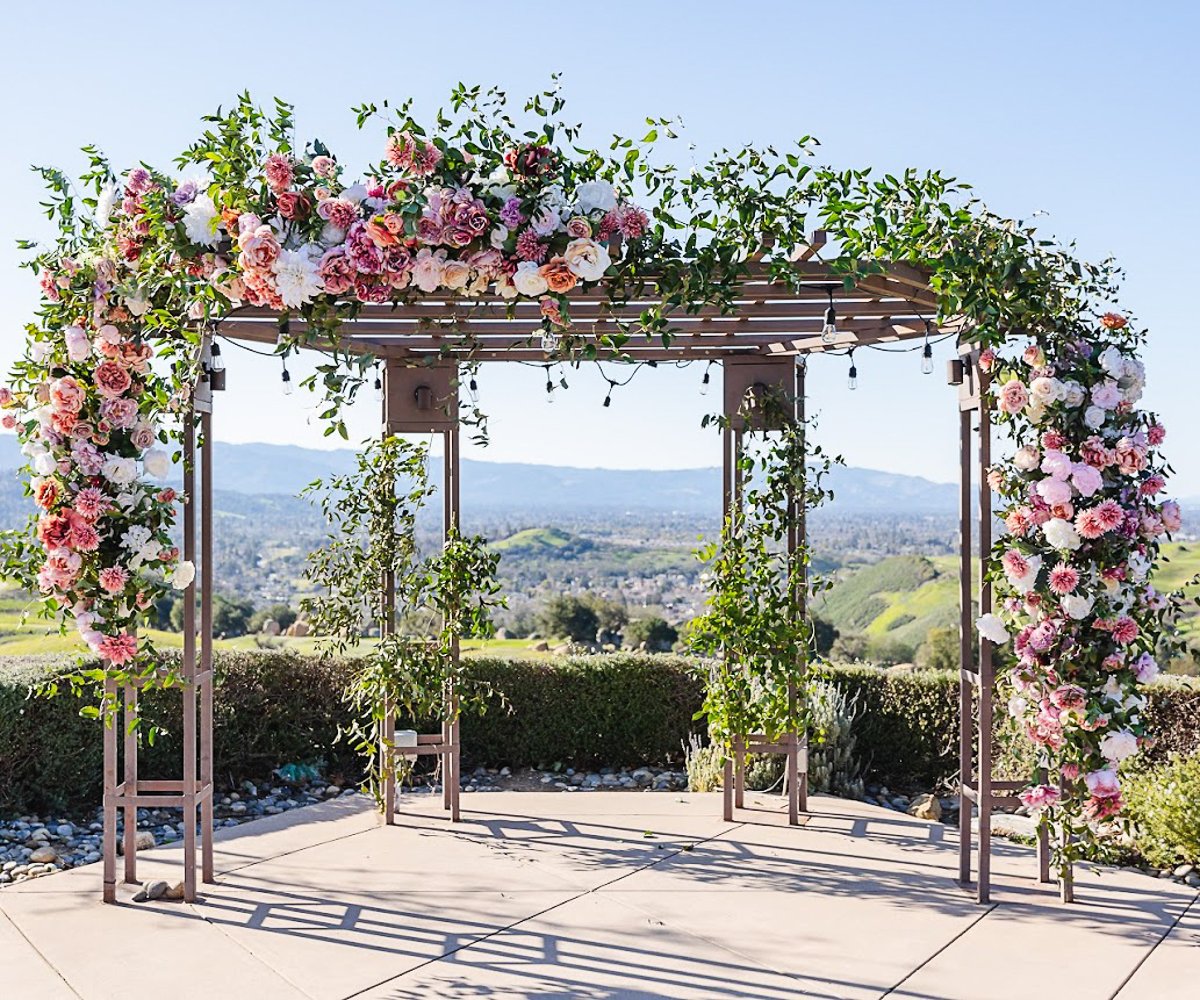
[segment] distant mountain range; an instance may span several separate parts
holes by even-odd
[[[463,461],[461,492],[464,507],[487,511],[619,510],[717,514],[721,501],[721,471],[716,468],[640,471],[565,467],[518,463]],[[350,449],[322,450],[283,445],[215,443],[214,485],[217,490],[254,495],[293,495],[315,479],[352,470],[356,453]],[[836,509],[846,513],[953,513],[957,508],[957,487],[917,477],[852,467],[836,468],[826,482],[834,491]],[[0,440],[0,470],[9,470],[23,464],[14,435],[1,435]],[[441,477],[440,459],[433,459],[431,473],[437,483]]]

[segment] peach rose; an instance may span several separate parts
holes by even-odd
[[[106,360],[97,367],[94,373],[94,377],[97,388],[101,394],[109,398],[115,398],[121,396],[130,389],[132,382],[131,376],[125,367],[115,361]]]
[[[577,284],[577,277],[563,257],[555,257],[539,268],[539,274],[545,279],[550,290],[560,294],[568,292]]]

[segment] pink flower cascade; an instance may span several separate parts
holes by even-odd
[[[1007,361],[990,349],[982,352],[981,367],[990,374],[999,420],[1010,426],[1019,446],[1011,464],[991,470],[992,486],[1001,494],[1007,535],[999,544],[994,572],[999,612],[993,621],[981,620],[981,631],[993,641],[1011,640],[1016,661],[1008,676],[1013,689],[1008,708],[1035,744],[1054,781],[1027,788],[1021,801],[1079,837],[1095,833],[1096,823],[1118,816],[1122,804],[1117,765],[1146,744],[1145,699],[1139,688],[1159,673],[1153,650],[1173,603],[1148,582],[1161,541],[1181,526],[1179,505],[1160,496],[1165,486],[1164,463],[1157,451],[1166,432],[1153,416],[1136,408],[1145,384],[1144,367],[1134,354],[1141,341],[1124,316],[1108,313],[1084,339],[1056,334]]]

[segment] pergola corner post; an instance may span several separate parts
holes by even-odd
[[[208,373],[210,339],[207,333],[201,341],[202,375],[194,387],[191,409],[184,415],[182,433],[183,483],[183,557],[198,569],[184,593],[183,649],[181,666],[182,736],[181,778],[147,779],[139,774],[139,681],[119,685],[114,678],[104,681],[102,884],[102,902],[117,903],[117,811],[123,814],[123,882],[137,884],[137,813],[139,808],[181,808],[183,828],[183,900],[195,901],[197,893],[196,847],[200,847],[202,880],[209,883],[215,880],[213,850],[214,811],[212,621],[212,389]],[[197,495],[196,464],[200,464],[199,491]],[[118,742],[118,726],[124,731]]]
[[[776,392],[791,405],[793,419],[804,420],[804,369],[790,354],[769,359],[762,356],[723,359],[723,509],[728,531],[736,532],[742,513],[743,489],[741,459],[744,434],[749,429],[775,430],[765,422],[755,425],[746,417],[744,405],[749,395],[764,392]],[[732,747],[723,764],[723,819],[733,821],[735,809],[744,808],[747,754],[753,753],[775,753],[785,755],[785,788],[788,799],[788,825],[800,825],[800,813],[807,810],[808,774],[807,732],[791,732],[782,734],[752,733],[732,733]],[[807,580],[802,568],[797,574],[795,558],[805,543],[804,496],[788,496],[787,556],[793,579],[789,581],[801,615],[805,611]],[[792,709],[800,695],[793,683],[787,693]],[[807,650],[799,649],[796,654],[807,662]]]
[[[982,636],[974,639],[973,589],[977,581],[979,616],[993,611],[993,593],[987,570],[993,538],[992,491],[987,478],[991,462],[991,421],[987,398],[987,375],[978,367],[979,352],[967,344],[959,345],[959,359],[951,362],[950,384],[958,387],[960,470],[959,516],[960,694],[959,882],[968,887],[972,881],[973,813],[977,812],[979,854],[977,864],[976,900],[982,904],[991,901],[991,815],[995,806],[1017,806],[1020,801],[1015,793],[1025,786],[1023,781],[993,779],[995,677],[992,642]],[[1049,844],[1046,830],[1038,828],[1038,882],[1049,882]],[[975,519],[978,542],[978,572],[973,572],[972,524]],[[1070,877],[1063,882],[1063,900],[1070,901]],[[977,461],[972,458],[972,438],[977,440]]]
[[[397,434],[441,434],[443,441],[443,536],[446,543],[458,528],[460,507],[459,411],[457,362],[411,363],[388,357],[383,372],[382,434],[385,438]],[[443,710],[439,733],[417,735],[416,746],[395,745],[395,706],[385,705],[380,730],[380,767],[385,825],[395,824],[396,788],[396,756],[437,755],[441,766],[443,786],[443,805],[453,823],[460,820],[461,729],[458,695],[451,680],[443,692]],[[396,629],[395,581],[389,573],[382,582],[386,607],[381,622],[381,633],[390,634]],[[451,654],[456,665],[461,652],[458,636],[452,639]]]

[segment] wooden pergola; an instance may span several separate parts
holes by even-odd
[[[706,305],[680,306],[670,315],[671,343],[639,333],[643,310],[661,303],[654,278],[645,278],[619,306],[593,290],[570,296],[571,335],[575,344],[622,331],[631,335],[616,359],[603,347],[599,359],[636,363],[698,360],[722,364],[724,379],[724,502],[728,512],[741,502],[738,457],[746,428],[740,415],[747,394],[765,388],[782,390],[802,418],[806,355],[963,332],[955,321],[933,326],[938,303],[925,274],[909,265],[892,264],[849,284],[839,270],[818,258],[823,239],[820,234],[790,263],[791,281],[776,280],[776,266],[752,259],[728,311]],[[212,882],[213,778],[212,739],[212,479],[210,457],[212,398],[208,363],[213,335],[275,346],[285,316],[269,309],[240,308],[207,329],[203,346],[204,373],[195,397],[201,437],[197,444],[192,421],[186,424],[184,554],[198,563],[200,573],[187,593],[183,663],[183,780],[149,782],[138,777],[136,738],[123,739],[123,781],[117,783],[118,743],[116,726],[105,727],[104,900],[116,900],[116,809],[125,810],[125,881],[136,881],[136,808],[181,805],[184,815],[185,899],[196,898],[196,840],[202,844],[202,880]],[[545,351],[540,342],[542,318],[538,302],[435,293],[404,304],[365,304],[339,329],[338,349],[380,358],[384,366],[383,433],[441,433],[445,447],[444,526],[448,533],[459,521],[458,371],[461,363],[519,361],[549,364],[572,360]],[[990,815],[993,805],[1011,802],[1017,784],[992,781],[992,669],[990,644],[972,641],[972,521],[977,515],[979,551],[986,554],[991,542],[991,499],[985,478],[990,459],[990,426],[975,358],[965,346],[951,366],[950,382],[959,386],[962,500],[960,565],[961,703],[960,880],[969,885],[972,873],[972,805],[979,813],[978,899],[989,899]],[[807,805],[807,733],[738,734],[724,774],[724,818],[744,806],[745,753],[780,753],[787,757],[789,820],[795,825]],[[437,755],[441,764],[445,807],[458,820],[461,729],[453,691],[446,692],[442,729],[395,747],[395,718],[387,718],[381,735],[385,753]],[[385,763],[384,813],[387,824],[395,822],[395,771],[390,760]],[[980,612],[990,611],[992,597],[979,560]],[[793,551],[805,543],[803,510],[787,542]],[[136,715],[136,687],[119,694],[127,715]],[[1050,879],[1045,840],[1039,850],[1039,877]],[[315,335],[300,345],[325,351],[334,346]],[[836,314],[836,333],[823,332],[831,302]],[[303,318],[287,317],[290,331],[303,332]],[[977,461],[972,461],[972,439],[978,439]]]

